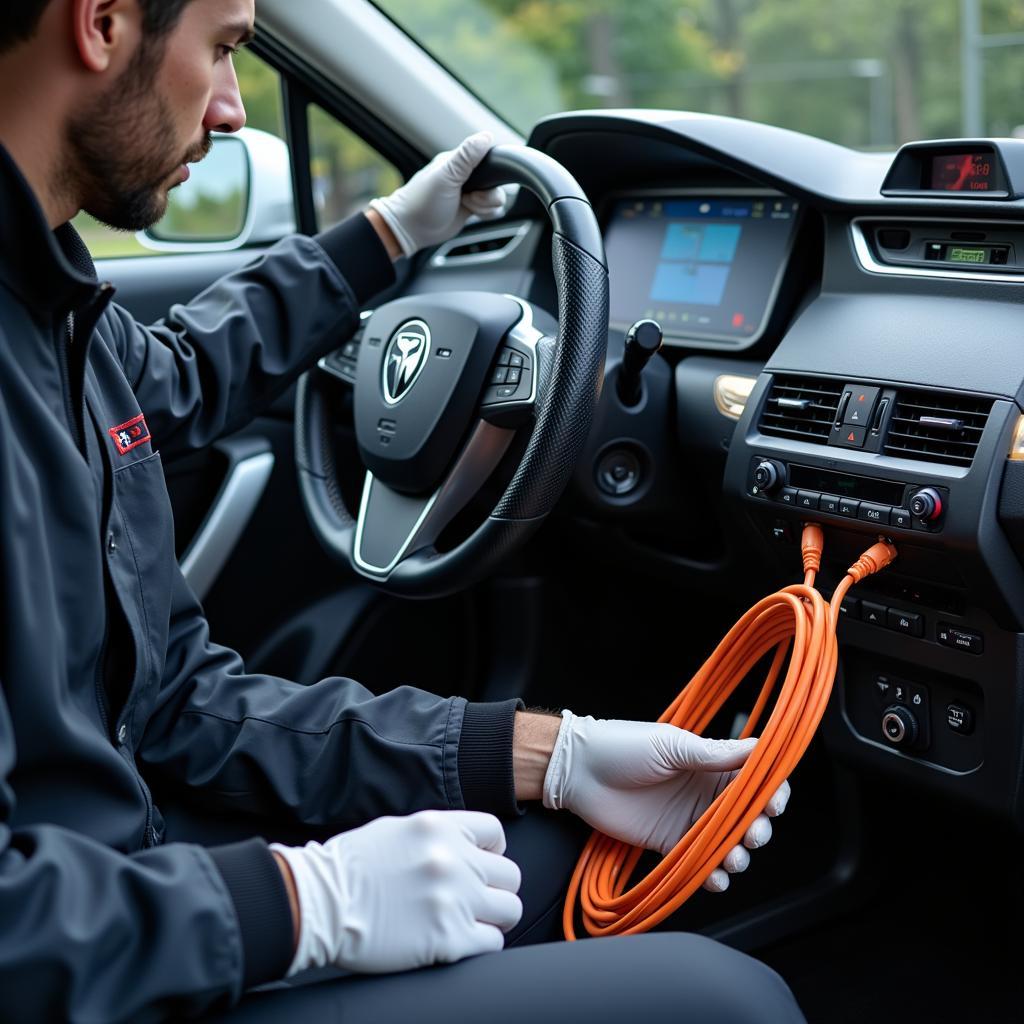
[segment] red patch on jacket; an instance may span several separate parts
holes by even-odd
[[[151,436],[143,414],[120,425],[110,428],[108,432],[114,441],[120,455],[123,456],[135,448],[151,440]]]

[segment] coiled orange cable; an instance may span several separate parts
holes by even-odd
[[[789,665],[772,712],[755,747],[737,775],[675,846],[646,877],[625,892],[643,850],[594,831],[588,840],[572,876],[563,912],[564,937],[575,940],[574,913],[578,896],[585,930],[592,936],[632,934],[648,931],[678,909],[725,859],[803,756],[820,722],[831,693],[837,665],[836,625],[839,607],[851,586],[894,561],[896,547],[881,540],[862,554],[837,586],[829,605],[814,586],[823,547],[821,527],[807,523],[801,537],[805,582],[785,588],[751,606],[659,719],[700,735],[734,690],[769,651],[775,650],[764,684],[740,738],[753,735],[777,681],[792,640]]]

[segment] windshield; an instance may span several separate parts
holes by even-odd
[[[857,148],[889,148],[910,140],[959,136],[1012,136],[1024,120],[1024,6],[1020,0],[376,0],[381,8],[523,135],[538,118],[563,110],[608,107],[654,107],[724,114],[782,126]]]

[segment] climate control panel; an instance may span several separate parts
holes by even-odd
[[[746,491],[749,497],[806,512],[822,513],[842,519],[858,520],[879,527],[937,532],[941,530],[949,506],[949,494],[946,488],[856,475],[763,457],[753,457],[750,463]]]

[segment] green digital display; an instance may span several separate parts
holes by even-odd
[[[978,264],[987,262],[987,250],[983,248],[971,248],[950,246],[948,250],[946,258],[951,262]]]

